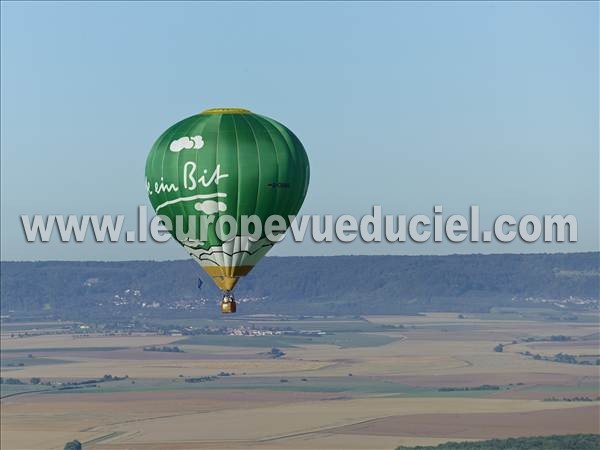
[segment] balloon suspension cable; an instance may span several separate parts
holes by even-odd
[[[224,291],[220,306],[221,312],[225,314],[234,313],[236,312],[236,304],[233,292],[229,291]]]

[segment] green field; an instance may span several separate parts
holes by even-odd
[[[2,354],[15,353],[46,353],[53,352],[51,353],[64,352],[79,352],[102,351],[107,351],[120,350],[124,347],[50,347],[48,348],[29,348],[7,349],[2,349]]]
[[[31,357],[33,358],[25,357],[2,357],[0,360],[0,367],[9,369],[12,368],[18,369],[19,367],[44,365],[69,363],[70,361],[60,359],[40,357]]]
[[[26,384],[20,385],[4,384],[0,384],[0,397],[5,398],[3,397],[10,396],[16,394],[20,394],[26,392],[34,392],[48,390],[52,389],[47,386]]]
[[[399,383],[368,377],[351,376],[339,377],[268,377],[246,376],[242,375],[217,377],[216,380],[193,383],[184,382],[186,378],[194,377],[193,373],[185,376],[169,379],[149,379],[99,383],[95,386],[86,386],[76,389],[55,389],[52,393],[69,395],[75,393],[147,392],[160,391],[189,390],[261,390],[291,392],[307,392],[336,393],[352,395],[380,395],[406,397],[445,397],[468,398],[484,397],[495,391],[483,390],[459,391],[440,391],[436,388],[421,388]],[[512,387],[504,386],[500,390],[507,390]]]
[[[3,333],[13,333],[17,334],[21,332],[30,331],[34,331],[45,330],[43,331],[54,330],[52,331],[60,330],[69,329],[71,325],[70,323],[62,323],[50,322],[31,324],[24,324],[16,322],[11,323],[1,323],[0,328]]]

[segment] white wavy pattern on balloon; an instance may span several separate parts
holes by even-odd
[[[235,238],[220,245],[216,245],[206,249],[200,247],[201,243],[196,241],[186,241],[182,243],[184,247],[193,258],[202,266],[232,267],[245,266],[253,266],[270,250],[274,243],[265,237],[255,241],[250,240],[249,236],[236,236]]]
[[[163,203],[158,205],[155,209],[157,214],[164,207],[182,202],[194,201],[195,200],[205,200],[203,203],[206,203],[207,200],[217,198],[226,198],[228,194],[220,192],[205,194],[198,194],[190,196],[185,197],[181,197],[163,202]],[[216,202],[217,208],[213,211],[211,208],[211,214],[220,211],[226,211],[226,205],[221,202]],[[195,205],[195,209],[201,211],[203,207],[201,202]]]

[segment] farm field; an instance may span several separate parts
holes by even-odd
[[[600,433],[599,366],[535,359],[525,354],[549,356],[562,353],[590,359],[599,358],[598,321],[555,321],[527,318],[507,320],[495,314],[460,317],[453,312],[412,316],[380,316],[356,318],[312,318],[307,320],[240,316],[246,326],[289,327],[300,330],[320,330],[322,335],[233,336],[227,335],[168,336],[149,333],[125,335],[77,335],[61,333],[59,327],[40,323],[3,326],[2,333],[2,448],[10,450],[62,449],[66,441],[79,439],[87,450],[168,449],[394,449],[399,445],[432,445],[449,441],[580,433]],[[178,346],[179,352],[145,351],[148,346]],[[283,353],[273,357],[273,346]],[[9,378],[24,384],[6,384]]]

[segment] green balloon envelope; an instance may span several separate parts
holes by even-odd
[[[309,181],[309,164],[307,155],[299,139],[287,128],[275,120],[241,109],[210,109],[178,122],[163,133],[153,145],[146,162],[146,185],[150,201],[157,214],[168,219],[172,227],[171,233],[175,238],[214,280],[218,287],[225,291],[233,289],[239,277],[246,275],[274,244],[265,234],[264,226],[270,216],[278,215],[284,218],[286,229],[290,222],[289,217],[297,214],[305,198]],[[262,225],[262,234],[251,236],[241,230],[242,216],[258,216]],[[237,222],[237,229],[234,236],[225,236],[223,232],[233,235],[230,221],[222,216],[229,216]],[[249,231],[254,234],[257,230],[251,226]]]

